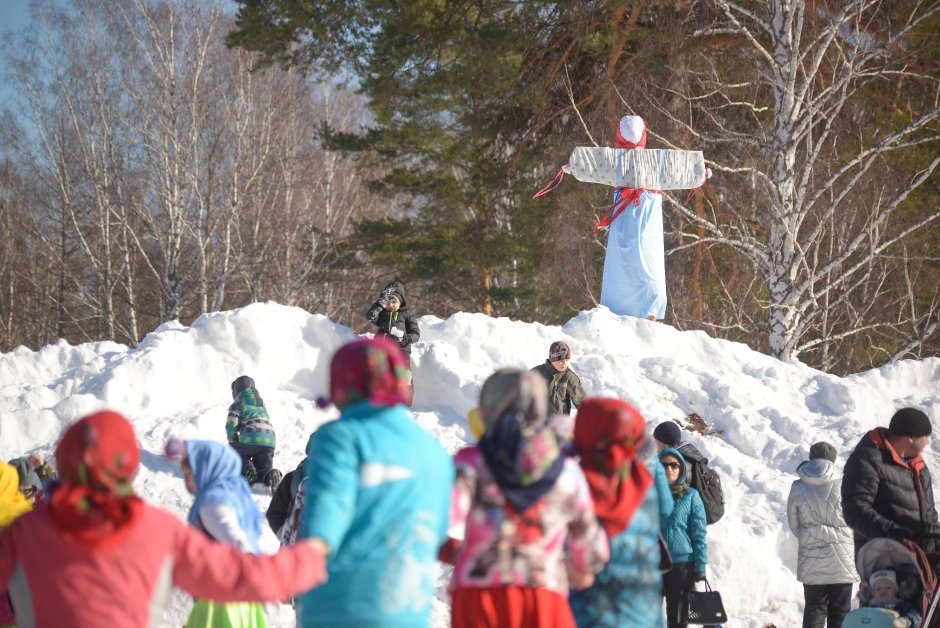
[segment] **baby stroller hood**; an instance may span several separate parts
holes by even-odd
[[[885,569],[891,569],[896,572],[898,585],[897,597],[920,607],[922,615],[925,615],[936,590],[937,579],[931,568],[927,558],[918,546],[886,538],[874,538],[866,543],[859,551],[856,560],[857,569],[861,579],[858,596],[861,607],[870,603],[871,591],[868,580],[874,572]]]
[[[874,538],[868,542],[860,549],[856,558],[856,564],[858,572],[863,582],[867,582],[869,577],[876,571],[887,569],[897,570],[901,565],[909,565],[914,567],[920,577],[920,568],[910,550],[901,542],[887,538]]]

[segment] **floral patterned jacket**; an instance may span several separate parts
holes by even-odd
[[[568,597],[569,574],[592,575],[601,570],[609,556],[607,539],[594,514],[588,486],[580,468],[575,461],[568,459],[553,489],[527,509],[519,513],[504,499],[478,448],[469,446],[455,455],[456,476],[451,509],[452,531],[464,527],[463,542],[456,557],[451,591],[462,588],[490,588],[504,586],[545,588]]]

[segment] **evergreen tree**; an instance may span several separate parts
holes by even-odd
[[[534,287],[542,256],[545,223],[555,204],[531,201],[532,193],[561,165],[574,142],[586,143],[585,124],[573,110],[573,103],[610,125],[613,92],[609,79],[628,66],[626,30],[631,27],[624,5],[612,16],[604,3],[545,2],[529,3],[481,3],[428,1],[319,2],[239,0],[237,26],[228,43],[259,52],[264,62],[300,67],[311,72],[345,72],[354,77],[375,115],[375,127],[357,138],[329,134],[328,141],[335,148],[375,147],[393,168],[373,185],[392,199],[405,197],[409,203],[408,220],[361,223],[358,239],[379,263],[408,280],[423,280],[441,312],[477,308],[489,314],[531,316],[538,308]],[[582,189],[578,237],[589,242],[593,216]],[[565,311],[593,305],[579,288],[580,302],[561,304]],[[594,191],[598,213],[606,202],[600,191]]]

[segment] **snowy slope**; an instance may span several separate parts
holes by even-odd
[[[475,405],[481,382],[499,366],[531,367],[544,361],[551,341],[564,338],[573,350],[572,368],[580,375],[588,394],[618,396],[638,406],[652,425],[667,419],[681,421],[689,412],[697,412],[718,431],[713,436],[690,435],[721,475],[727,501],[725,518],[709,528],[709,579],[722,593],[733,626],[798,625],[801,621],[802,589],[795,579],[796,544],[786,525],[785,504],[794,471],[813,441],[827,440],[837,447],[841,464],[866,430],[885,423],[896,408],[913,404],[935,418],[940,407],[940,358],[904,362],[841,379],[796,363],[783,363],[739,344],[710,338],[702,332],[681,332],[660,323],[614,315],[603,308],[582,313],[561,327],[462,313],[443,320],[427,315],[419,320],[423,337],[414,350],[416,394],[413,410],[417,420],[452,452],[464,444],[467,433],[464,415]],[[276,465],[286,472],[301,460],[309,433],[337,412],[318,410],[312,400],[326,392],[329,361],[334,349],[356,336],[350,329],[300,309],[269,303],[201,316],[190,326],[164,324],[133,349],[109,341],[72,347],[63,341],[34,352],[22,348],[0,356],[0,459],[36,452],[51,455],[57,435],[74,419],[106,406],[124,412],[134,423],[144,454],[136,488],[144,497],[183,517],[191,503],[177,467],[159,455],[168,436],[208,438],[223,442],[230,381],[244,373],[255,378],[279,435]],[[177,592],[165,617],[168,626],[184,622],[191,602]],[[271,626],[294,625],[289,606],[270,606],[268,612]],[[940,448],[934,442],[926,453],[930,468],[940,469]],[[437,604],[433,625],[447,625],[447,604]],[[268,531],[263,540],[264,550],[273,551],[278,545]],[[264,509],[268,498],[259,492],[255,500]]]

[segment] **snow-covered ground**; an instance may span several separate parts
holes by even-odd
[[[637,405],[652,426],[668,418],[680,422],[691,412],[699,413],[716,431],[711,436],[689,435],[721,475],[727,502],[725,518],[709,528],[709,581],[721,592],[733,627],[795,626],[801,623],[802,590],[795,578],[796,542],[786,526],[785,502],[797,466],[813,441],[826,440],[837,447],[840,465],[866,430],[886,423],[897,407],[917,406],[936,419],[940,410],[940,358],[907,361],[840,379],[797,363],[784,363],[736,343],[713,339],[701,332],[681,332],[661,323],[613,315],[604,308],[581,313],[561,327],[462,313],[443,320],[427,315],[419,320],[423,339],[414,347],[416,394],[413,409],[416,420],[453,452],[463,445],[468,434],[465,415],[475,405],[482,381],[498,367],[532,367],[544,361],[550,342],[564,338],[573,350],[572,368],[579,374],[589,395],[614,395]],[[308,435],[337,412],[319,410],[312,400],[326,393],[329,359],[336,348],[356,336],[352,330],[300,309],[269,303],[201,316],[190,326],[164,324],[133,349],[110,341],[72,346],[62,341],[35,352],[22,348],[0,355],[0,459],[36,452],[51,455],[58,435],[71,421],[106,406],[120,411],[132,420],[144,453],[136,488],[146,499],[184,517],[190,504],[178,467],[160,456],[169,435],[225,441],[224,423],[232,379],[245,373],[255,378],[278,433],[277,466],[286,472],[301,461]],[[183,624],[191,601],[176,592],[165,615],[166,626]],[[289,606],[269,606],[268,614],[271,626],[294,625]],[[940,470],[940,449],[934,440],[925,455],[931,469]],[[436,605],[433,626],[448,625],[446,602]],[[278,547],[273,535],[266,530],[262,546],[269,552]],[[266,508],[268,497],[257,491],[258,507]]]

